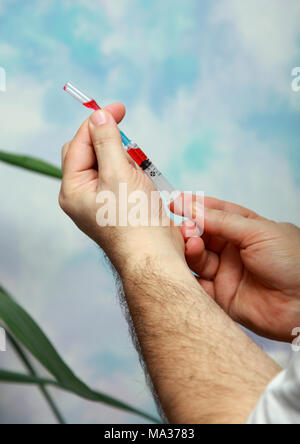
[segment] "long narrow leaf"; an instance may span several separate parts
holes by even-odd
[[[25,351],[22,347],[14,338],[8,331],[7,336],[11,344],[20,360],[21,360],[31,376],[38,377],[38,375]],[[39,387],[41,392],[53,414],[58,422],[58,423],[62,424],[66,424],[64,419],[55,402],[50,394],[42,383]]]
[[[61,170],[57,167],[50,164],[40,159],[35,158],[28,156],[21,155],[10,153],[4,151],[0,151],[0,161],[20,167],[38,173],[52,177],[60,179],[62,178],[62,174]]]
[[[43,378],[31,375],[22,374],[22,373],[3,370],[0,370],[0,382],[10,383],[25,384],[47,385],[51,385],[55,387],[69,392],[75,393],[62,384],[56,381],[51,379]],[[93,401],[98,401],[103,402],[111,406],[119,408],[123,410],[128,410],[128,406],[120,401],[103,394],[95,392],[94,393],[93,399],[89,398],[84,398]],[[131,413],[141,414],[139,410],[129,408]],[[141,416],[145,416],[152,421],[154,421],[154,418],[146,414]]]
[[[54,380],[24,374],[20,373],[3,370],[0,369],[0,382],[19,384],[36,385],[50,385],[57,388],[73,393],[72,391],[67,388],[62,384]],[[108,402],[105,403],[112,405],[111,402],[112,400],[114,404],[113,406],[124,410],[128,410],[128,407],[124,403],[114,400],[114,399],[104,395]],[[144,417],[153,422],[160,422],[156,419],[146,413],[142,413],[138,410],[130,408],[130,412],[140,415]],[[95,395],[93,401],[99,401],[103,402],[103,395],[96,392],[94,392]],[[98,397],[100,399],[95,399]]]
[[[91,389],[77,377],[61,358],[51,343],[40,328],[35,322],[23,309],[20,305],[16,303],[8,293],[0,286],[0,318],[2,318],[8,328],[14,336],[54,377],[57,385],[81,397],[92,401],[96,401],[137,414],[154,422],[159,422],[157,419],[142,411],[102,393],[95,391]]]
[[[0,382],[10,383],[27,384],[48,385],[52,385],[59,388],[63,388],[63,386],[53,380],[45,378],[43,378],[31,375],[23,374],[22,373],[3,370],[0,369]]]

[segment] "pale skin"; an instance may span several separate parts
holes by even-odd
[[[284,226],[267,221],[240,207],[211,199],[206,199],[205,235],[201,238],[186,239],[186,227],[99,227],[96,221],[97,204],[96,197],[99,190],[108,190],[117,193],[119,182],[127,182],[129,191],[142,190],[149,194],[155,189],[152,183],[132,161],[123,149],[117,125],[124,117],[125,109],[121,104],[112,104],[103,111],[96,112],[82,126],[72,141],[63,147],[63,179],[60,197],[60,205],[76,224],[104,250],[119,273],[122,280],[127,301],[147,368],[166,416],[171,423],[244,423],[267,385],[281,369],[258,347],[254,344],[236,324],[235,319],[266,336],[290,341],[291,328],[299,318],[299,297],[300,293],[299,272],[299,230],[291,225]],[[200,275],[201,279],[194,277],[190,268]],[[193,199],[189,212],[193,213]],[[276,323],[268,320],[275,316]]]
[[[293,340],[292,331],[300,322],[300,229],[292,224],[284,223],[277,223],[263,218],[247,208],[231,203],[211,198],[205,198],[205,234],[200,238],[185,238],[185,253],[188,265],[200,276],[199,282],[209,295],[229,314],[231,318],[262,336],[281,341],[291,342]],[[177,202],[171,206],[175,213],[179,213],[179,206]],[[191,208],[195,210],[196,200],[190,195]],[[182,229],[184,237],[187,229],[184,225]]]

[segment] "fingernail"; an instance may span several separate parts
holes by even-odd
[[[203,216],[204,210],[204,205],[199,202],[193,202],[192,207],[192,214],[191,216],[193,220],[196,220],[202,216]]]
[[[108,120],[109,120],[107,115],[103,110],[99,110],[92,114],[90,118],[92,123],[96,126],[99,126],[104,124],[108,122]]]
[[[184,236],[186,239],[191,238],[198,238],[200,235],[200,231],[197,226],[195,222],[190,220],[185,220],[182,224],[183,229],[184,233]]]

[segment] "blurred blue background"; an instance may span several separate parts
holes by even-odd
[[[299,138],[300,94],[291,91],[291,69],[300,65],[300,4],[298,0],[151,0],[30,0],[0,0],[0,64],[7,72],[7,92],[0,92],[0,148],[9,151],[30,154],[59,165],[61,146],[71,138],[88,113],[63,92],[62,87],[66,80],[72,80],[104,104],[121,100],[129,111],[122,126],[131,137],[135,138],[175,185],[185,190],[203,190],[206,194],[234,201],[251,208],[272,219],[290,221],[300,225],[300,165]],[[0,281],[36,319],[77,374],[94,387],[151,412],[154,408],[134,351],[115,295],[114,282],[98,248],[75,228],[58,207],[59,182],[0,164],[1,185],[0,190]],[[54,420],[37,389],[0,385],[0,423],[50,423]],[[67,420],[73,423],[95,423],[142,422],[140,418],[51,389]],[[287,361],[289,347],[255,338],[281,364]],[[0,353],[0,366],[16,370],[21,368],[12,352]]]

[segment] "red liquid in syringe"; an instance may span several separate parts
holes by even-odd
[[[127,151],[128,153],[131,157],[137,164],[137,165],[141,167],[144,162],[147,161],[148,158],[143,152],[140,148],[129,148]],[[101,109],[95,100],[90,101],[82,104],[87,108],[92,109],[96,111],[97,110]]]
[[[101,109],[98,104],[97,104],[95,100],[90,100],[92,101],[82,104],[86,107],[90,109],[97,110]]]
[[[144,162],[148,160],[148,158],[143,152],[140,148],[129,148],[127,151],[128,153],[137,164],[141,167]]]

